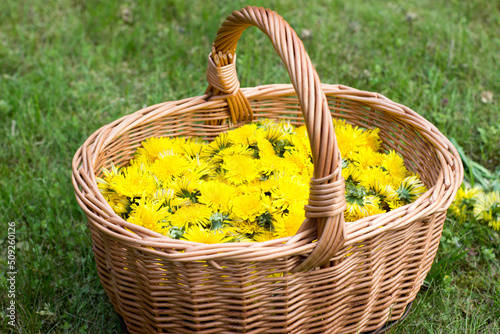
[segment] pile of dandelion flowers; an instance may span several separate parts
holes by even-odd
[[[295,235],[305,218],[304,206],[309,199],[309,182],[314,169],[306,126],[296,128],[288,123],[267,120],[248,124],[217,136],[212,142],[206,143],[197,138],[160,137],[145,140],[128,166],[120,169],[103,170],[103,177],[99,180],[99,189],[114,211],[128,221],[173,238],[204,243],[263,241]],[[422,182],[405,167],[402,157],[393,150],[382,154],[378,129],[368,130],[353,126],[342,121],[334,121],[342,157],[342,174],[346,181],[346,202],[345,220],[349,222],[371,215],[383,213],[411,202],[427,190]]]

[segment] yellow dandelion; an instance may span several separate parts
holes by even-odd
[[[275,238],[280,238],[295,235],[305,219],[305,214],[303,205],[297,202],[290,206],[289,205],[288,213],[276,217],[276,220],[273,224],[275,229],[274,234]]]
[[[379,166],[383,163],[384,155],[375,151],[371,147],[365,146],[367,147],[360,147],[359,150],[351,155],[351,158],[355,166],[363,170],[372,167]]]
[[[207,181],[200,184],[199,187],[200,194],[198,198],[198,202],[205,204],[210,207],[215,211],[228,212],[231,199],[237,194],[237,190],[232,186],[216,180],[212,181]]]
[[[386,170],[391,177],[393,181],[392,180],[392,185],[397,188],[401,182],[407,175],[408,172],[404,164],[403,158],[394,151],[392,151],[386,155],[382,163],[382,167]]]
[[[290,135],[295,133],[295,126],[294,126],[288,121],[280,121],[278,124],[278,126],[284,134]]]
[[[231,222],[234,226],[237,232],[244,235],[250,235],[254,233],[263,233],[267,230],[265,228],[260,226],[256,221],[240,220],[235,220]]]
[[[297,203],[303,206],[307,202],[309,195],[309,187],[308,183],[304,182],[302,178],[298,177],[282,177],[277,180],[277,186],[271,190],[271,195],[273,199],[273,205],[277,208],[287,209],[291,204]]]
[[[228,134],[226,133],[220,133],[214,140],[204,147],[202,151],[201,156],[205,158],[211,158],[215,156],[216,154],[229,147],[233,145],[233,143],[230,139]]]
[[[144,200],[139,203],[133,206],[133,209],[127,221],[165,235],[167,231],[166,227],[167,225],[167,219],[169,218],[170,214],[167,207],[162,206],[163,203],[149,200]]]
[[[231,214],[234,219],[239,219],[251,221],[255,221],[257,217],[264,213],[267,209],[261,205],[261,198],[260,193],[255,193],[236,196],[231,200]]]
[[[271,177],[265,180],[258,180],[252,183],[248,184],[248,188],[244,185],[238,187],[239,190],[240,188],[242,193],[249,193],[249,191],[257,191],[263,194],[270,193],[273,188],[277,187],[277,178],[273,176],[271,176]]]
[[[388,207],[389,205],[390,210],[394,210],[407,204],[403,201],[398,200],[394,200],[392,201],[387,201]]]
[[[380,209],[380,198],[369,194],[367,189],[360,185],[356,185],[349,181],[346,185],[346,192],[345,199],[346,197],[347,207],[345,213],[345,217],[346,221],[354,221],[361,218],[371,215],[371,212],[379,213]]]
[[[300,151],[293,149],[294,150],[287,151],[284,155],[284,157],[289,164],[295,167],[295,168],[303,177],[310,178],[313,176],[314,166],[309,156],[304,156]]]
[[[175,193],[173,189],[166,188],[163,188],[159,189],[154,193],[152,197],[155,201],[163,204],[167,206],[171,206],[171,202],[174,198],[175,197]]]
[[[460,187],[454,200],[450,207],[452,214],[459,218],[468,212],[472,212],[472,211],[477,200],[482,194],[482,189],[478,187],[471,188],[467,188],[463,187]]]
[[[346,121],[342,119],[332,118],[332,123],[335,129],[338,127],[344,127],[346,125]]]
[[[493,228],[495,230],[500,230],[500,193],[497,191],[493,191],[486,194],[481,194],[478,198],[474,208],[474,215],[478,217],[478,219],[483,221]]]
[[[107,195],[111,193],[115,195],[115,192],[112,187],[112,184],[116,182],[119,178],[120,172],[118,168],[113,164],[111,164],[111,171],[106,168],[102,168],[103,176],[103,178],[97,177],[97,180],[98,188],[103,195]]]
[[[111,189],[119,195],[129,197],[131,198],[144,196],[149,197],[156,191],[158,183],[155,177],[144,168],[144,165],[132,165],[125,168],[122,174],[117,175],[112,179]]]
[[[310,142],[308,137],[307,130],[306,126],[305,125],[296,129],[296,134],[292,136],[289,136],[291,145],[304,157],[311,157],[311,153]]]
[[[391,178],[387,171],[377,167],[371,167],[373,168],[368,168],[362,171],[362,173],[358,179],[359,183],[365,187],[365,188],[369,188],[373,189],[377,187],[377,188],[381,188],[392,184]]]
[[[407,204],[414,202],[420,195],[424,193],[427,189],[420,179],[416,176],[411,176],[404,179],[396,190],[399,200],[404,202]]]
[[[162,182],[168,184],[172,181],[173,178],[180,175],[186,171],[189,166],[189,162],[184,156],[178,155],[164,155],[161,152],[159,158],[152,164],[150,169],[153,174]]]
[[[243,155],[239,154],[225,157],[223,162],[222,167],[225,172],[225,177],[229,182],[233,184],[238,185],[251,182],[260,177],[257,167],[257,162],[250,157]]]
[[[195,157],[190,160],[188,165],[183,174],[186,178],[194,180],[199,180],[206,177],[211,175],[215,168],[210,162],[205,160],[198,157]]]
[[[254,242],[253,238],[251,238],[244,234],[237,233],[232,235],[233,240],[232,238],[231,242],[241,242],[245,243],[250,242]]]
[[[377,196],[368,195],[363,197],[352,201],[346,198],[347,206],[345,213],[345,221],[354,221],[371,215],[386,212],[379,208],[380,200]]]
[[[271,157],[275,157],[276,155],[273,146],[269,140],[265,138],[258,138],[257,141],[257,146],[259,150],[258,154],[260,159],[267,159]]]
[[[198,138],[187,138],[180,146],[181,149],[184,154],[192,158],[195,158],[200,156],[203,149],[205,145],[204,144],[202,140]]]
[[[120,196],[115,193],[109,193],[109,194],[105,196],[106,200],[110,205],[114,212],[123,217],[127,216],[128,214],[132,209],[131,204],[132,206],[132,200],[131,202],[130,198],[124,196]]]
[[[261,159],[257,160],[257,173],[260,175],[264,175],[265,177],[269,177],[274,174],[278,173],[286,175],[294,175],[300,173],[296,166],[285,159],[275,155],[269,157],[265,159]]]
[[[262,242],[271,240],[275,239],[275,237],[274,232],[268,231],[264,231],[262,232],[261,232],[254,234],[253,238],[252,236],[253,241],[258,242]]]
[[[353,127],[352,125],[348,124],[342,125],[335,125],[335,131],[337,142],[341,155],[345,159],[351,159],[354,154],[359,151],[360,147],[367,146],[367,137],[363,134],[363,130],[357,127]]]
[[[256,141],[256,136],[255,134],[257,130],[257,123],[250,123],[245,125],[228,132],[229,139],[236,144],[249,145],[253,145]]]
[[[153,161],[153,159],[152,159],[144,148],[138,148],[134,157],[130,162],[130,165],[137,165],[144,164],[148,169],[149,167]]]
[[[374,204],[370,205],[367,205],[366,208],[368,212],[367,216],[370,216],[387,212],[388,211],[380,207],[381,202],[379,197],[377,196],[373,196],[375,197]]]
[[[209,222],[210,217],[212,213],[211,209],[205,205],[199,204],[193,204],[191,205],[183,206],[176,211],[169,218],[171,225],[177,227],[182,228],[186,228],[193,225],[201,225],[206,226]]]
[[[174,190],[175,196],[180,197],[178,198],[188,199],[192,202],[196,202],[197,191],[201,183],[198,180],[189,178],[185,176],[177,178],[170,183],[170,187]]]
[[[255,151],[249,148],[248,146],[239,144],[236,144],[229,147],[223,149],[213,156],[210,160],[212,164],[216,167],[219,167],[220,164],[222,164],[225,158],[231,156],[237,155],[241,155],[251,157],[255,155]]]
[[[216,230],[209,230],[204,228],[200,225],[194,225],[189,227],[183,235],[182,238],[188,241],[202,243],[207,244],[211,244],[224,243],[229,241],[233,238],[230,236],[226,236],[226,232],[222,229]]]
[[[272,143],[274,143],[285,138],[285,132],[283,131],[283,127],[278,123],[270,119],[266,119],[264,120],[259,122],[258,127],[265,130],[266,134],[266,138]]]
[[[147,139],[141,143],[143,147],[137,150],[140,155],[146,155],[152,163],[154,161],[159,157],[161,153],[169,152],[176,153],[183,153],[183,149],[182,146],[186,139],[179,137],[152,137]]]
[[[362,179],[363,171],[358,168],[353,164],[352,163],[348,165],[348,167],[342,169],[342,175],[343,177],[346,181],[351,180],[355,182],[360,182]]]
[[[368,130],[364,132],[367,140],[367,146],[373,150],[375,152],[379,151],[381,146],[381,141],[379,135],[380,129],[378,128],[373,128],[375,129]]]
[[[359,184],[372,191],[383,201],[392,201],[397,199],[398,195],[391,185],[391,178],[387,172],[377,167],[365,169],[359,180]]]

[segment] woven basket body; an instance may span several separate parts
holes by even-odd
[[[414,203],[389,212],[346,223],[334,207],[342,208],[342,201],[331,200],[325,210],[326,222],[311,213],[296,236],[259,243],[235,243],[208,245],[171,239],[127,222],[115,214],[99,192],[96,181],[103,167],[127,165],[142,141],[150,137],[165,136],[199,137],[210,140],[234,127],[264,118],[289,120],[294,125],[306,123],[314,146],[312,116],[303,117],[303,110],[311,107],[311,103],[305,102],[303,85],[307,80],[297,83],[305,74],[293,74],[293,61],[287,64],[293,84],[270,85],[241,89],[233,83],[236,94],[216,83],[212,84],[207,94],[179,101],[167,102],[146,108],[103,127],[94,133],[76,153],[73,163],[73,180],[77,199],[88,219],[99,276],[103,286],[116,310],[124,319],[129,331],[135,333],[357,333],[376,330],[389,320],[397,320],[413,300],[430,268],[437,250],[447,210],[462,180],[462,165],[454,148],[435,127],[413,111],[380,95],[339,85],[316,85],[321,107],[331,116],[365,128],[379,128],[383,149],[398,151],[409,169],[419,174],[429,190]],[[318,152],[329,151],[326,158],[315,158],[315,174],[320,160],[338,160],[335,141],[317,140]],[[247,7],[241,16],[264,15],[271,21],[273,12]],[[281,50],[272,40],[282,58],[290,59],[290,54]],[[331,169],[324,174],[329,175],[339,167],[330,161]],[[262,20],[257,17],[254,24],[264,31]],[[324,129],[319,136],[335,136]],[[321,244],[328,245],[314,257]],[[334,232],[327,229],[334,224]],[[317,180],[325,175],[314,175]]]

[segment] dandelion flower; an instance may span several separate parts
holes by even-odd
[[[392,185],[397,187],[400,183],[406,176],[408,172],[404,164],[403,158],[394,151],[392,151],[387,155],[386,155],[382,163],[382,167],[386,170],[391,177],[392,177],[393,181]]]
[[[198,157],[195,157],[189,161],[189,163],[183,173],[183,176],[189,179],[194,180],[199,180],[204,179],[209,176],[210,176],[212,172],[215,168],[210,162],[205,160]]]
[[[379,135],[380,129],[376,128],[366,131],[365,130],[365,134],[367,139],[367,146],[369,147],[375,152],[379,151],[381,146],[381,143]]]
[[[165,226],[167,225],[166,220],[170,215],[168,211],[168,207],[163,207],[161,202],[159,202],[148,200],[144,200],[139,203],[133,206],[133,210],[127,220],[128,221],[135,224],[149,229],[158,233],[165,234],[166,232]]]
[[[278,173],[289,175],[299,174],[299,170],[292,164],[285,159],[275,155],[265,159],[257,160],[257,172],[258,174],[268,178],[272,175]]]
[[[455,199],[450,207],[451,212],[457,217],[459,217],[468,212],[472,212],[474,208],[475,202],[476,204],[478,197],[482,196],[482,189],[477,187],[471,188],[466,188],[462,186],[458,191]]]
[[[360,178],[360,185],[364,186],[365,188],[369,189],[383,201],[392,201],[396,199],[398,195],[391,185],[391,178],[387,172],[377,167],[369,168],[363,171],[363,173]]]
[[[275,231],[274,234],[275,238],[280,238],[295,235],[305,219],[304,207],[302,203],[297,202],[292,205],[288,207],[288,213],[284,213],[283,215],[276,217],[276,221],[273,223]]]
[[[360,147],[367,146],[367,137],[363,134],[363,130],[357,127],[353,127],[352,125],[344,123],[344,125],[339,124],[335,126],[335,131],[338,147],[340,151],[342,157],[347,159],[351,159],[354,154],[359,151]]]
[[[346,196],[347,208],[345,212],[345,217],[346,221],[354,221],[365,217],[370,215],[383,212],[379,206],[380,202],[380,198],[376,196],[369,195],[367,191],[364,187],[360,185],[356,185],[350,182],[346,183]]]
[[[198,198],[198,202],[205,204],[210,207],[215,211],[220,210],[218,211],[227,212],[229,211],[229,205],[231,198],[237,194],[237,190],[232,186],[215,180],[213,181],[207,181],[199,185],[200,194]]]
[[[244,220],[253,221],[260,215],[266,211],[266,208],[261,205],[261,197],[259,193],[253,193],[249,194],[235,196],[231,201],[231,213],[236,219],[240,219]]]
[[[351,202],[347,201],[347,207],[345,213],[345,217],[346,221],[354,221],[371,215],[386,212],[379,207],[380,199],[376,196],[368,195],[361,199],[361,201],[357,201]]]
[[[201,139],[195,138],[190,138],[180,145],[180,149],[181,148],[183,153],[192,158],[195,158],[200,156],[202,152],[202,151],[205,146]]]
[[[258,154],[260,159],[266,159],[274,157],[276,157],[276,153],[275,152],[272,144],[268,139],[264,138],[258,138],[257,141],[257,146],[259,151]]]
[[[257,167],[257,162],[250,157],[243,155],[239,154],[236,155],[225,157],[222,166],[223,170],[225,170],[225,176],[229,182],[233,184],[238,185],[251,182],[260,177]]]
[[[420,179],[416,176],[411,176],[404,179],[396,190],[399,200],[407,204],[414,202],[417,198],[427,190],[425,186]]]
[[[101,193],[104,195],[111,193],[115,194],[115,192],[112,187],[112,184],[116,182],[116,181],[121,178],[119,176],[120,172],[118,168],[113,164],[111,164],[111,171],[106,168],[102,168],[102,171],[104,175],[103,178],[97,178],[98,187]]]
[[[309,185],[302,180],[304,179],[297,177],[283,177],[277,180],[277,186],[271,190],[271,195],[273,199],[273,205],[277,208],[287,209],[291,205],[294,203],[298,203],[304,205],[307,200],[309,196]]]
[[[120,196],[115,193],[111,193],[106,196],[106,200],[110,205],[114,212],[122,216],[122,217],[129,214],[132,209],[132,206],[133,202],[128,197]]]
[[[262,242],[271,240],[275,239],[275,237],[274,232],[269,231],[265,231],[261,232],[255,233],[252,239],[256,242]]]
[[[200,183],[195,179],[191,179],[187,177],[183,176],[178,178],[177,178],[170,183],[171,188],[174,190],[175,195],[177,198],[186,199],[193,203],[197,201],[198,190]]]
[[[226,157],[237,155],[242,155],[246,156],[251,157],[255,156],[255,151],[249,148],[249,146],[240,144],[236,144],[229,147],[223,149],[213,156],[210,161],[216,169],[220,169],[220,166],[223,162]]]
[[[157,190],[158,183],[155,177],[144,168],[144,165],[132,165],[125,168],[122,174],[117,175],[112,179],[111,188],[113,190],[119,195],[125,196],[131,198],[145,196],[149,196]]]
[[[283,131],[283,127],[279,124],[270,119],[266,119],[266,120],[261,121],[258,123],[258,127],[265,130],[266,138],[267,139],[273,144],[285,138],[286,133]]]
[[[390,210],[394,210],[407,204],[406,202],[399,200],[395,199],[397,200],[389,201],[387,201],[388,207],[389,205]]]
[[[180,175],[185,172],[189,165],[188,160],[184,156],[178,155],[166,155],[160,154],[160,156],[152,165],[150,169],[151,171],[161,182],[169,184],[173,178]]]
[[[169,152],[174,153],[182,153],[183,151],[182,145],[185,141],[185,138],[173,137],[151,137],[142,142],[143,147],[138,149],[138,154],[141,155],[147,156],[150,162],[154,162],[159,157],[161,153]]]
[[[296,129],[296,134],[292,136],[289,136],[291,145],[292,145],[294,149],[298,151],[302,156],[311,158],[311,153],[310,142],[308,137],[307,130],[306,126],[304,125]],[[312,164],[312,159],[311,162]]]
[[[342,175],[345,180],[348,181],[350,180],[354,182],[360,182],[362,179],[363,171],[358,168],[354,165],[353,164],[349,164],[347,168],[343,168],[342,171]]]
[[[182,238],[188,241],[201,243],[208,244],[214,244],[228,242],[233,238],[231,236],[227,237],[225,231],[221,230],[208,230],[199,225],[194,225],[187,229],[185,233],[183,234]]]
[[[367,147],[360,147],[359,150],[351,155],[351,158],[355,166],[362,170],[372,167],[381,165],[384,158],[384,155],[375,151],[371,147],[365,146]]]
[[[474,214],[479,218],[478,219],[482,220],[490,226],[495,230],[500,230],[500,193],[497,191],[493,191],[486,194],[481,194],[476,203],[474,209]]]
[[[227,148],[233,145],[233,143],[230,139],[228,134],[227,133],[223,133],[218,136],[210,143],[206,145],[201,154],[202,157],[209,158],[213,157],[218,153]]]
[[[166,206],[170,206],[171,202],[174,198],[175,197],[175,193],[173,189],[165,188],[160,188],[162,189],[158,189],[153,195],[152,198],[156,201],[161,203]]]
[[[209,222],[209,220],[212,214],[212,210],[205,205],[199,204],[193,204],[191,205],[183,206],[176,211],[169,218],[171,225],[177,227],[182,228],[186,228],[193,225],[199,225],[206,226]]]
[[[290,150],[284,154],[284,158],[287,162],[289,164],[296,167],[296,169],[303,177],[310,178],[312,177],[314,169],[312,162],[308,156],[305,156],[300,152],[296,150]]]
[[[253,145],[256,141],[256,136],[255,134],[257,130],[257,123],[250,123],[235,129],[229,132],[228,136],[231,141],[237,144],[248,145]]]
[[[233,220],[232,223],[234,226],[237,232],[244,235],[251,235],[255,233],[264,233],[266,230],[262,227],[255,221],[243,220]]]

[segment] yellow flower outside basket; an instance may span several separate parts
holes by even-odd
[[[343,86],[322,84],[300,40],[292,28],[275,12],[261,8],[247,7],[230,15],[219,30],[208,60],[207,79],[210,85],[204,95],[162,103],[145,108],[102,127],[89,137],[74,156],[72,177],[77,200],[87,216],[100,280],[129,333],[363,333],[381,331],[387,324],[401,318],[415,297],[432,263],[437,250],[447,210],[463,179],[462,164],[454,147],[433,125],[413,111],[380,95]],[[306,219],[295,236],[262,242],[244,243],[204,244],[172,239],[124,220],[116,214],[99,191],[96,179],[102,175],[102,167],[126,166],[143,140],[153,137],[198,137],[209,141],[222,132],[264,118],[289,121],[295,125],[306,124],[314,163],[314,176],[311,180],[309,202],[305,207]],[[368,128],[379,128],[383,149],[395,151],[402,156],[407,167],[420,175],[428,190],[413,203],[388,212],[345,223],[343,213],[346,207],[341,159],[331,117],[344,119],[351,124]],[[240,89],[235,67],[237,41],[248,26],[256,26],[269,37],[289,72],[292,84],[269,85]]]

